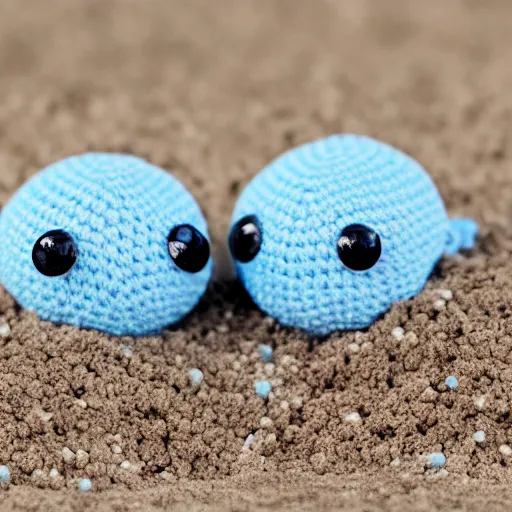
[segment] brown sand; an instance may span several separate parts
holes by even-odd
[[[512,506],[511,424],[512,382],[512,133],[511,4],[505,1],[235,0],[141,1],[0,0],[0,205],[30,174],[58,158],[92,149],[132,152],[170,170],[192,190],[205,210],[214,240],[218,280],[197,310],[181,326],[155,338],[122,339],[42,322],[16,307],[9,295],[0,290],[0,322],[3,334],[0,338],[0,463],[10,466],[13,486],[0,494],[0,510],[192,510],[337,509],[358,510],[503,509]],[[471,215],[482,224],[482,236],[475,252],[442,263],[420,297],[397,306],[365,333],[336,334],[321,343],[275,325],[259,313],[233,282],[224,243],[231,208],[242,186],[268,161],[288,147],[339,130],[370,134],[408,151],[430,170],[452,214]],[[448,459],[443,471],[426,470],[424,454],[443,451]],[[267,402],[255,396],[254,381],[268,377],[274,388]],[[257,355],[258,343],[274,345],[274,362],[265,366]],[[75,491],[78,477],[90,477],[95,492],[86,494]],[[194,389],[187,374],[194,367],[205,373],[202,385]],[[443,382],[449,374],[458,377],[459,389],[449,392]],[[485,431],[485,444],[474,443],[473,432]],[[403,340],[391,335],[396,326],[404,328]],[[248,434],[255,436],[252,446],[243,449]],[[358,413],[360,421],[346,421],[349,413]],[[57,479],[48,476],[52,467],[60,471]],[[454,297],[443,301],[448,289]]]

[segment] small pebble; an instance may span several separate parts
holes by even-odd
[[[86,492],[91,491],[92,487],[92,484],[90,479],[86,478],[81,478],[79,481],[79,489],[80,491],[84,491]]]
[[[3,486],[8,486],[10,483],[10,472],[8,467],[4,465],[0,465],[0,487]]]
[[[351,423],[356,423],[362,421],[360,414],[357,412],[353,412],[346,414],[344,417],[344,421]]]
[[[449,301],[453,299],[453,293],[451,290],[447,289],[437,289],[435,293],[442,299],[446,301]]]
[[[458,381],[456,377],[454,376],[448,376],[445,381],[445,385],[450,389],[452,390],[457,388],[458,386]]]
[[[415,332],[411,331],[409,331],[405,336],[404,343],[405,343],[407,347],[415,347],[419,344],[419,340],[418,337]]]
[[[481,411],[484,410],[486,401],[486,397],[485,396],[481,396],[476,399],[475,399],[474,403],[477,410]]]
[[[189,375],[193,386],[198,388],[201,384],[203,380],[204,376],[202,371],[196,368],[189,370]]]
[[[478,431],[473,434],[473,440],[477,443],[484,443],[486,438],[485,433],[482,431]]]
[[[368,351],[372,349],[373,349],[373,343],[369,341],[365,342],[361,345],[361,350],[364,351]]]
[[[43,411],[39,411],[39,416],[43,422],[47,422],[51,420],[53,416],[53,414],[48,412]]]
[[[122,453],[122,449],[119,445],[115,444],[111,446],[111,451],[115,454],[120,454]]]
[[[43,471],[40,469],[36,469],[32,472],[31,477],[36,480],[42,478],[44,475]]]
[[[301,408],[303,405],[304,401],[302,397],[296,396],[297,397],[292,397],[292,399],[290,401],[290,406],[294,409],[296,410]]]
[[[54,479],[58,477],[60,474],[57,468],[52,468],[49,473],[50,478]]]
[[[121,347],[122,352],[125,357],[130,358],[133,356],[133,350],[131,346],[127,344],[122,344]]]
[[[397,327],[393,329],[391,333],[394,338],[399,341],[403,340],[405,336],[405,332],[403,328],[401,327]]]
[[[512,449],[510,446],[506,445],[502,445],[499,447],[499,451],[502,455],[507,457],[512,455]]]
[[[443,299],[439,299],[435,301],[433,305],[435,310],[438,311],[440,311],[444,309],[446,305],[446,301]]]
[[[401,464],[401,460],[399,458],[395,458],[397,459],[393,459],[390,463],[390,466],[393,467],[397,467]]]
[[[262,417],[260,420],[260,424],[261,428],[269,428],[273,425],[273,421],[268,417]]]
[[[120,464],[120,468],[124,470],[128,471],[132,469],[132,465],[129,461],[125,460]]]
[[[75,463],[77,468],[79,469],[83,469],[88,464],[89,460],[89,454],[85,451],[81,449],[78,449],[76,453],[76,459]]]
[[[5,323],[5,324],[0,325],[0,337],[6,337],[10,334],[11,330],[9,325]]]
[[[258,346],[258,350],[261,360],[266,363],[270,363],[272,361],[273,357],[273,350],[271,346],[266,344],[261,344]]]
[[[75,459],[75,455],[68,447],[64,447],[62,450],[62,458],[63,458],[65,462],[69,463],[73,461]]]
[[[347,350],[351,353],[356,353],[360,351],[360,346],[356,343],[351,343],[347,345]]]
[[[81,399],[77,399],[76,402],[77,405],[83,409],[86,409],[87,407],[87,402],[85,400]]]
[[[261,398],[266,399],[271,391],[272,387],[271,383],[267,380],[261,380],[256,382],[254,386],[256,394]]]
[[[246,439],[243,446],[243,450],[249,450],[254,441],[254,437],[253,434],[249,434]]]
[[[174,476],[170,473],[169,472],[164,470],[165,471],[160,472],[159,475],[161,478],[167,481],[171,481],[174,480]]]
[[[442,453],[437,452],[431,454],[427,456],[427,466],[431,468],[440,468],[444,466],[446,462],[446,458],[444,454]]]

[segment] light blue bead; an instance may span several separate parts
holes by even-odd
[[[269,345],[264,344],[260,344],[258,347],[258,351],[260,355],[261,360],[266,363],[268,363],[272,361],[273,355],[273,350],[271,346]]]
[[[478,431],[473,434],[473,440],[478,443],[482,443],[485,442],[486,437],[484,431]]]
[[[79,487],[80,491],[91,491],[92,487],[91,479],[83,478],[79,480]]]
[[[194,307],[205,290],[211,274],[211,258],[201,272],[191,273],[180,269],[170,257],[167,238],[173,227],[189,223],[208,239],[207,224],[195,200],[180,182],[164,171],[136,157],[126,155],[90,153],[65,159],[50,166],[24,184],[2,210],[0,216],[0,236],[2,243],[0,254],[0,281],[22,306],[37,313],[42,319],[96,329],[118,335],[140,335],[157,332],[167,325],[177,322]],[[32,249],[37,239],[48,231],[61,228],[72,236],[78,252],[76,263],[66,275],[49,277],[38,272],[32,261]]]
[[[198,386],[202,383],[203,379],[203,372],[200,370],[196,368],[189,370],[189,373],[192,383],[194,386]]]
[[[271,391],[272,390],[272,386],[270,382],[266,380],[262,380],[264,381],[256,381],[255,386],[255,391],[257,395],[261,398],[266,399]]]
[[[285,325],[298,327],[316,335],[324,335],[336,330],[367,328],[394,303],[414,296],[422,290],[434,267],[445,252],[451,253],[473,247],[478,227],[472,220],[464,219],[450,220],[436,186],[420,164],[397,149],[365,136],[335,135],[296,148],[277,158],[258,174],[243,191],[233,212],[232,226],[246,216],[256,216],[261,230],[261,247],[255,257],[247,262],[236,261],[237,272],[246,289],[259,307]],[[344,265],[338,255],[337,246],[342,230],[352,224],[363,224],[379,234],[382,247],[381,257],[374,266],[365,271],[353,271]]]
[[[456,377],[454,376],[448,376],[445,381],[445,385],[450,389],[452,390],[457,388],[458,386],[458,381]]]
[[[5,465],[0,465],[0,483],[9,483],[10,481],[10,473],[9,468]]]
[[[428,463],[429,467],[434,468],[440,468],[444,466],[446,462],[446,458],[444,454],[436,452],[429,455],[427,458]]]

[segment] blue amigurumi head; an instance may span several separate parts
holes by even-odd
[[[433,182],[418,163],[398,150],[365,136],[336,135],[295,148],[279,157],[256,176],[244,190],[235,207],[228,242],[240,279],[257,305],[284,325],[298,327],[316,335],[324,335],[336,330],[365,328],[369,326],[395,302],[412,297],[422,290],[434,267],[444,253],[450,254],[473,247],[478,228],[470,219],[449,220],[442,200]]]
[[[164,327],[178,321],[194,307],[207,287],[212,268],[206,222],[196,202],[181,183],[161,169],[133,156],[112,154],[92,153],[65,159],[50,166],[36,175],[20,188],[0,213],[0,282],[22,306],[37,313],[42,319],[96,329],[117,335],[141,335],[160,331]]]

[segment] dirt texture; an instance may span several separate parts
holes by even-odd
[[[504,1],[413,0],[215,0],[82,0],[0,0],[0,206],[33,173],[59,158],[92,150],[134,153],[172,172],[192,191],[207,215],[216,263],[215,280],[199,307],[181,324],[156,337],[124,338],[48,323],[23,310],[0,287],[0,464],[10,468],[11,487],[0,491],[0,510],[410,510],[504,510],[512,508],[512,146],[512,31],[512,3]],[[243,186],[271,159],[292,146],[336,132],[365,133],[395,145],[419,160],[431,173],[452,215],[475,217],[482,229],[476,250],[442,261],[423,292],[417,298],[398,304],[365,332],[335,333],[323,340],[308,339],[303,333],[281,327],[258,311],[234,279],[225,241],[232,207]],[[254,385],[267,379],[273,387],[267,400],[256,396]],[[447,463],[439,469],[429,467],[429,454],[444,453]],[[260,344],[271,345],[274,354],[267,363],[261,359]],[[92,492],[77,491],[83,478],[92,482]],[[444,380],[453,375],[459,385],[450,391]],[[201,369],[203,382],[194,382],[190,370]]]

